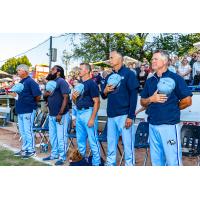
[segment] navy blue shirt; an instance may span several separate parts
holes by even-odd
[[[37,103],[35,99],[36,96],[41,96],[41,92],[39,88],[39,85],[29,76],[20,81],[24,86],[24,88],[22,92],[18,94],[18,99],[15,104],[16,106],[16,112],[17,114],[21,114],[30,113],[37,109]]]
[[[168,97],[167,101],[164,103],[151,103],[147,108],[146,112],[148,116],[148,120],[150,124],[155,125],[169,124],[173,125],[179,123],[180,121],[180,116],[179,101],[186,97],[191,96],[192,96],[192,94],[183,78],[177,74],[167,70],[166,72],[162,74],[162,78],[164,77],[168,77],[172,78],[175,82],[175,88],[172,92]],[[141,98],[147,98],[153,95],[154,93],[157,89],[157,85],[159,81],[160,78],[155,73],[154,76],[148,79],[147,80],[144,87],[143,91],[141,93]]]
[[[93,107],[94,105],[93,98],[98,97],[99,97],[99,89],[97,84],[91,79],[87,80],[83,82],[80,83],[84,84],[84,90],[83,94],[78,97],[76,101],[76,105],[78,109],[90,107]]]
[[[93,77],[93,82],[94,80],[97,84],[98,86],[101,82],[102,78],[100,74],[98,74],[98,75]]]
[[[60,111],[61,107],[62,107],[63,99],[64,99],[63,94],[68,94],[70,93],[70,89],[68,83],[62,78],[58,78],[55,80],[57,83],[56,89],[53,92],[48,98],[49,115],[52,116],[57,116]],[[68,112],[69,108],[67,105],[63,114],[66,114],[64,113]],[[68,100],[69,102],[69,99]]]
[[[123,115],[128,115],[128,118],[133,119],[135,116],[135,111],[137,103],[137,95],[139,84],[135,75],[135,73],[128,68],[124,66],[122,66],[118,72],[118,73],[122,78],[120,83],[118,87],[112,92],[108,93],[106,97],[103,92],[106,86],[109,76],[116,72],[114,72],[107,76],[105,81],[104,86],[102,89],[101,95],[103,99],[108,98],[107,107],[107,114],[110,118]]]

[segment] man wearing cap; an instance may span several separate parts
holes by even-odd
[[[152,67],[155,73],[152,77],[147,80],[143,90],[141,93],[141,105],[147,108],[146,112],[148,116],[149,129],[150,152],[152,165],[159,166],[177,166],[182,165],[181,145],[180,134],[180,128],[179,124],[180,120],[180,110],[184,109],[191,105],[192,101],[191,97],[192,95],[183,78],[177,74],[172,72],[168,70],[168,64],[169,56],[167,52],[162,50],[158,50],[153,54],[152,61]]]
[[[75,103],[77,108],[76,117],[76,131],[78,148],[81,155],[85,158],[86,157],[86,153],[87,137],[89,142],[89,143],[92,153],[92,165],[95,166],[99,166],[101,163],[100,148],[98,140],[98,131],[97,133],[98,128],[97,113],[100,105],[99,92],[97,84],[90,78],[91,67],[89,64],[85,63],[81,63],[80,65],[80,69],[79,74],[81,78],[82,82],[81,82],[84,87],[83,93],[81,95],[81,91],[76,91],[76,87],[75,86],[75,90],[72,95],[73,102]]]
[[[131,166],[135,165],[134,144],[135,137],[134,130],[133,121],[135,116],[135,112],[137,101],[137,93],[139,85],[134,72],[132,71],[123,64],[123,59],[122,54],[116,51],[112,51],[110,54],[110,64],[113,69],[112,73],[106,77],[105,83],[101,94],[104,99],[108,98],[107,105],[107,113],[108,117],[107,132],[107,160],[106,165],[111,166],[116,165],[116,157],[118,140],[120,135],[122,135],[123,144],[124,148],[125,156],[125,166]],[[117,78],[119,81],[119,83],[116,82]]]
[[[49,90],[44,93],[45,98],[46,97],[47,97],[49,112],[49,135],[51,146],[51,155],[42,159],[45,161],[53,160],[57,160],[54,165],[63,165],[66,159],[67,142],[67,138],[68,132],[67,134],[68,126],[70,121],[69,110],[69,106],[68,106],[70,90],[68,83],[65,80],[64,71],[62,67],[58,65],[55,65],[51,70],[51,71],[47,77],[49,81],[48,88],[46,85],[46,90]]]
[[[22,146],[21,151],[15,153],[15,156],[22,156],[23,159],[27,159],[35,155],[35,139],[34,134],[32,130],[35,115],[37,107],[37,103],[40,99],[41,93],[39,86],[29,75],[28,66],[24,64],[22,64],[17,67],[17,72],[19,76],[21,79],[20,83],[24,86],[20,91],[20,87],[13,89],[13,91],[17,92],[11,95],[16,96],[18,95],[18,97],[15,104],[16,113],[18,114],[18,119],[19,131],[22,138]]]

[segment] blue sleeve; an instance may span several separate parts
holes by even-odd
[[[185,81],[182,77],[178,75],[177,77],[178,77],[176,81],[176,85],[175,90],[177,96],[179,100],[181,100],[189,96],[192,96],[192,93],[187,85]]]
[[[143,89],[140,94],[141,98],[147,98],[151,95],[149,95],[148,86],[148,79],[145,84]]]
[[[59,82],[59,84],[60,90],[62,94],[70,94],[70,89],[68,84],[63,78],[63,80]]]
[[[98,85],[94,82],[90,82],[92,83],[90,89],[90,95],[92,98],[99,97],[99,90]]]
[[[132,72],[129,72],[128,80],[127,81],[127,85],[130,97],[130,106],[128,116],[128,118],[133,119],[135,116],[135,112],[137,104],[138,90],[139,84],[137,79],[134,73],[135,72],[130,71]]]
[[[41,91],[38,84],[37,84],[33,79],[30,83],[31,92],[33,96],[33,97],[40,96],[41,96]]]

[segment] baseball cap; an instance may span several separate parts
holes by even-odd
[[[12,92],[21,93],[24,88],[24,85],[22,83],[18,83],[14,85],[10,90],[10,92]]]
[[[23,69],[25,71],[29,72],[29,67],[28,66],[24,64],[19,64],[21,65],[18,65],[16,70]]]
[[[172,90],[173,91],[175,87],[175,81],[171,78],[160,78],[159,83],[158,81],[157,88],[159,93],[168,95],[171,94]]]
[[[83,94],[84,90],[84,85],[82,83],[78,83],[74,88],[74,90],[80,94],[81,96]]]
[[[46,91],[53,92],[56,88],[57,85],[56,81],[50,80],[52,81],[48,81],[46,85]]]
[[[115,74],[111,74],[113,75],[109,76],[107,83],[107,84],[111,85],[115,87],[119,84],[122,78],[121,77],[119,74],[113,73]]]

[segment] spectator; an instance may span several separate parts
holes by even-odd
[[[199,62],[200,58],[199,60],[199,54],[197,54],[197,60],[193,65],[193,78],[194,76],[193,81],[193,85],[199,85],[200,83],[200,60]]]
[[[182,61],[180,66],[178,67],[178,71],[177,71],[180,76],[182,76],[185,81],[186,81],[187,85],[189,85],[190,81],[190,74],[192,70],[191,67],[188,63],[188,61],[186,57],[184,57]]]
[[[169,59],[169,61],[168,66],[169,64],[168,69],[174,73],[176,73],[176,69],[173,65],[172,63],[172,59]]]
[[[200,71],[200,54],[197,55],[197,60],[193,65],[193,77],[194,79],[195,75],[198,75]]]
[[[142,64],[140,67],[140,74],[139,72],[137,79],[138,77],[139,84],[140,86],[139,91],[143,91],[142,90],[144,87],[145,82],[147,78],[148,74],[145,70],[145,64]]]
[[[173,61],[172,64],[176,69],[177,72],[178,69],[181,65],[181,63],[178,56],[175,55],[172,61]]]
[[[196,61],[197,63],[197,56],[198,54],[197,53],[193,53],[192,56],[190,63],[191,68],[193,68],[193,65]]]
[[[94,73],[92,73],[93,75],[92,81],[93,79],[94,83],[95,81],[97,85],[100,85],[102,79],[101,74],[100,74],[98,69],[96,68],[94,68],[92,72]]]

